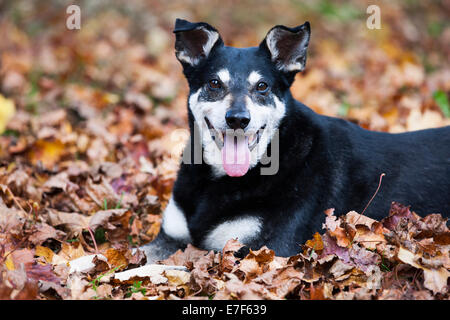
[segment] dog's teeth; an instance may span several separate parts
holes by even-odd
[[[248,139],[248,142],[250,145],[253,141],[255,137],[255,134],[251,134]]]
[[[252,151],[255,147],[257,145],[258,135],[257,133],[253,133],[255,134],[251,134],[251,136],[249,138],[248,142],[250,151]]]

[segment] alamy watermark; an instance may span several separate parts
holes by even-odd
[[[71,5],[67,7],[66,12],[69,16],[66,19],[66,25],[67,29],[72,30],[80,30],[81,28],[81,10],[79,6],[77,5]]]
[[[379,6],[377,5],[369,5],[366,10],[366,13],[370,15],[366,20],[366,24],[367,28],[371,30],[376,29],[381,29],[381,11]]]

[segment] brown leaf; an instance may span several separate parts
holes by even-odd
[[[166,265],[172,265],[185,266],[191,270],[195,262],[199,259],[206,255],[208,251],[199,249],[195,247],[190,244],[189,243],[184,251],[178,250],[168,258],[160,262]]]
[[[102,210],[97,212],[93,215],[89,221],[89,225],[92,230],[96,230],[97,228],[101,226],[105,228],[106,229],[115,229],[115,227],[111,224],[109,222],[118,218],[119,218],[125,214],[128,210],[126,209],[111,209],[109,210]]]
[[[326,213],[327,215],[325,222],[323,226],[331,236],[335,237],[339,246],[344,247],[348,247],[352,241],[352,234],[351,230],[347,230],[341,227],[341,219],[337,219],[334,215],[334,209],[328,209]],[[346,226],[344,223],[344,227]]]
[[[221,272],[231,272],[233,269],[238,259],[234,256],[234,253],[238,251],[243,245],[239,243],[237,239],[231,239],[229,240],[228,240],[224,247],[222,251],[222,257],[220,266],[221,268]]]
[[[434,294],[439,293],[448,293],[448,288],[447,283],[450,276],[450,271],[444,268],[440,268],[438,269],[424,269],[424,285],[426,288],[431,290]]]
[[[212,250],[206,254],[200,257],[195,261],[193,263],[193,268],[191,271],[194,287],[194,291],[199,292],[203,292],[207,294],[213,294],[217,289],[217,283],[213,276],[218,270],[215,260],[216,256]]]
[[[225,275],[231,279],[226,281],[223,286],[216,294],[214,297],[215,300],[228,299],[251,300],[272,299],[276,299],[276,296],[270,292],[265,286],[254,282],[244,283],[238,279],[235,275],[226,273]]]
[[[30,235],[28,239],[34,244],[37,245],[41,244],[48,239],[53,238],[51,239],[61,240],[65,233],[59,230],[57,230],[51,226],[45,223],[40,223],[35,226],[35,231]]]
[[[75,212],[71,213],[67,212],[63,212],[52,209],[47,209],[47,221],[50,225],[54,226],[58,226],[63,225],[69,230],[69,236],[73,236],[75,234],[79,234],[86,229],[89,224],[89,217],[83,215]]]
[[[105,255],[108,259],[108,263],[114,267],[118,267],[120,271],[121,270],[125,269],[128,265],[128,261],[125,256],[125,252],[121,250],[117,250],[113,248],[111,248],[106,251]]]
[[[301,283],[304,278],[304,273],[297,269],[291,266],[287,266],[277,270],[273,270],[265,273],[260,276],[253,281],[257,282],[262,281],[267,285],[270,291],[275,293],[278,298],[285,298],[289,293],[293,292],[296,287],[301,284]]]
[[[353,239],[354,242],[358,243],[364,247],[368,249],[376,249],[377,245],[384,244],[387,242],[383,234],[378,234],[371,231],[367,226],[363,225],[358,225],[356,228],[356,233]]]
[[[129,259],[129,265],[133,267],[141,266],[146,264],[147,260],[147,258],[144,252],[145,251],[139,250],[141,249],[136,249],[136,251]]]
[[[314,287],[313,283],[311,283],[310,292],[310,300],[326,300],[325,296],[324,298],[323,287],[319,285],[320,286]]]
[[[33,263],[34,263],[34,250],[28,249],[19,249],[21,250],[16,250],[11,253],[11,257],[14,264],[15,269],[19,268],[19,266],[23,264],[25,268],[25,269],[30,268]]]
[[[39,282],[39,291],[47,296],[50,295],[52,290],[57,293],[58,296],[59,294],[59,298],[65,299],[69,299],[70,297],[70,289],[62,286],[58,283],[47,281],[41,279]],[[54,298],[58,298],[53,295],[51,296]]]
[[[383,226],[390,230],[395,230],[399,224],[402,219],[409,220],[416,220],[416,218],[410,210],[409,207],[407,207],[395,202],[393,202],[389,213],[389,217],[385,218],[381,221],[383,224]]]

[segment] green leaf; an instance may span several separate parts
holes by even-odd
[[[126,297],[130,297],[132,293],[136,293],[141,292],[144,296],[146,293],[146,289],[144,288],[142,288],[142,281],[137,281],[139,282],[134,282],[132,287],[129,288],[129,292],[126,295]]]
[[[346,117],[348,114],[348,112],[351,106],[349,106],[351,105],[345,102],[343,102],[340,106],[338,110],[338,115],[342,117]]]
[[[434,92],[433,97],[435,101],[442,111],[445,117],[450,118],[450,106],[448,98],[445,92],[441,90],[439,90]]]
[[[122,200],[123,200],[124,193],[122,190],[121,196],[118,203],[117,204],[115,208],[116,209],[120,209],[121,207]]]

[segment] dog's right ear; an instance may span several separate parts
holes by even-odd
[[[210,54],[214,47],[221,45],[223,45],[223,41],[215,28],[204,22],[194,23],[181,19],[177,19],[175,23],[175,28],[173,32],[176,34],[175,49],[178,60],[184,65],[186,64],[192,66],[197,65]]]

